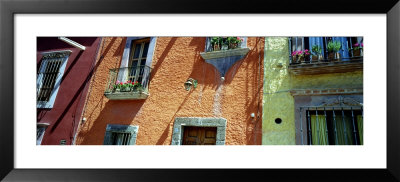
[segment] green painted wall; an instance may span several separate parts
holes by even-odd
[[[262,144],[265,145],[295,145],[295,124],[294,99],[290,92],[291,89],[317,89],[340,88],[363,88],[363,72],[361,71],[345,73],[325,74],[317,75],[303,75],[295,76],[289,73],[288,67],[289,63],[289,54],[288,37],[266,37],[265,42],[264,67],[264,90],[263,103]],[[276,118],[282,118],[282,123],[278,124],[274,123]]]

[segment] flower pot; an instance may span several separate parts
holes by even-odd
[[[299,62],[297,61],[299,61],[297,56],[293,56],[292,58],[292,62],[290,63],[294,64]]]
[[[113,91],[116,92],[120,92],[120,90],[121,89],[117,88]]]
[[[356,49],[358,50],[353,50],[353,57],[358,57],[363,56],[363,54],[362,49]]]
[[[330,52],[328,55],[328,60],[331,61],[336,61],[340,60],[340,53],[338,52]]]
[[[336,60],[340,60],[340,53],[338,52],[337,51],[334,55],[334,59]]]
[[[220,49],[220,45],[219,44],[215,44],[213,47],[213,51],[219,51]]]
[[[121,92],[130,92],[131,90],[132,89],[128,87],[127,88],[123,88],[122,87]]]
[[[233,49],[237,48],[237,44],[235,43],[230,43],[229,45],[229,49]]]
[[[228,45],[222,45],[221,51],[222,50],[228,50]]]
[[[302,64],[304,64],[306,61],[305,57],[301,56],[303,57],[298,57],[298,62]]]
[[[311,62],[318,62],[323,60],[323,59],[322,55],[313,55],[312,58]]]

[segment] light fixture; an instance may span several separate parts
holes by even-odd
[[[193,85],[194,88],[198,87],[197,86],[197,80],[193,79],[194,78],[189,78],[184,84],[185,89],[188,91],[190,90],[192,85]]]

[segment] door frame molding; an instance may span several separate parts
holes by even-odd
[[[216,145],[225,145],[226,129],[227,120],[224,118],[214,118],[192,117],[176,117],[175,120],[173,128],[173,132],[172,136],[171,145],[182,145],[183,133],[183,127],[186,126],[207,127],[217,127],[216,140]]]

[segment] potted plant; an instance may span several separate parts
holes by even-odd
[[[353,57],[358,57],[363,56],[363,43],[356,43],[355,45],[354,43],[352,49],[350,49],[353,53],[353,55],[352,53]]]
[[[211,43],[213,51],[217,51],[221,50],[222,38],[223,37],[212,37],[211,39]]]
[[[304,56],[303,63],[308,62],[310,62],[310,58],[311,52],[307,49],[306,48],[303,52],[303,58]]]
[[[322,56],[322,48],[318,45],[313,45],[312,47],[312,51],[313,55],[312,56],[312,60],[321,61],[323,59]]]
[[[329,60],[338,60],[340,59],[340,55],[339,51],[341,47],[341,42],[339,41],[329,41],[327,47],[328,52],[329,52],[328,56]]]
[[[239,37],[228,37],[227,39],[228,49],[234,49],[238,47],[243,40],[244,39],[242,39]]]
[[[294,51],[291,53],[292,57],[292,63],[298,63],[302,62],[303,59],[304,61],[304,56],[303,51],[299,50],[301,51]]]

